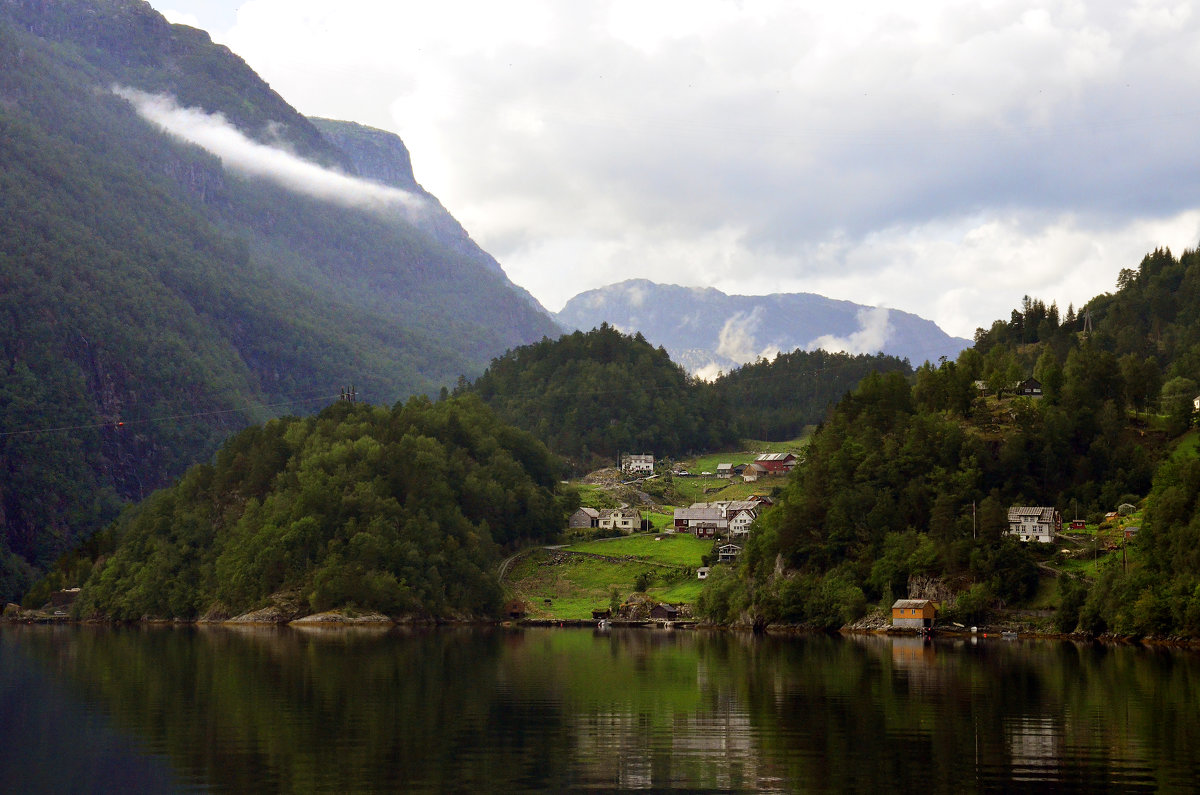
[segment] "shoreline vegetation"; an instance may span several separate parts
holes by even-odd
[[[44,611],[22,610],[18,613],[5,612],[0,618],[0,626],[35,625],[45,626],[178,628],[197,627],[268,628],[327,631],[350,629],[432,629],[448,627],[489,627],[507,629],[597,629],[598,621],[591,619],[542,619],[436,618],[413,616],[393,616],[361,611],[331,611],[294,618],[262,616],[260,611],[232,618],[164,619],[147,618],[130,620],[84,619],[48,614]],[[609,627],[620,630],[729,632],[773,636],[799,636],[803,635],[921,637],[931,640],[943,639],[1003,641],[1022,640],[1053,641],[1109,645],[1200,649],[1200,639],[1182,636],[1146,637],[1109,634],[1066,633],[1036,630],[1016,623],[998,622],[974,628],[934,627],[929,631],[904,628],[845,626],[834,630],[802,625],[779,624],[757,629],[748,624],[719,624],[694,620],[675,621],[610,619]]]

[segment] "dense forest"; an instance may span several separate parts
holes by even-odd
[[[517,348],[496,359],[472,385],[460,384],[459,391],[473,391],[503,419],[531,432],[553,450],[575,462],[577,470],[615,464],[619,453],[637,452],[672,457],[695,451],[717,449],[737,441],[724,404],[708,385],[687,375],[661,348],[653,348],[640,334],[630,337],[605,324],[589,332],[579,332]]]
[[[1026,600],[1038,585],[1037,555],[1054,554],[1003,538],[1009,504],[1057,505],[1064,513],[1099,517],[1122,503],[1147,503],[1145,529],[1132,545],[1132,563],[1101,571],[1095,584],[1065,580],[1059,623],[1063,631],[1200,634],[1200,601],[1195,562],[1200,515],[1196,501],[1200,467],[1190,429],[1196,386],[1196,318],[1200,308],[1200,256],[1190,250],[1177,260],[1169,251],[1155,251],[1134,271],[1122,271],[1116,293],[1095,298],[1079,313],[1027,298],[1008,322],[997,322],[954,362],[921,366],[910,381],[898,373],[870,374],[815,433],[804,464],[794,472],[778,509],[759,525],[735,576],[716,577],[702,598],[701,610],[720,620],[783,621],[837,626],[860,615],[866,604],[905,596],[911,577],[939,578],[957,595],[950,614],[975,621],[993,606]],[[1043,384],[1043,398],[1013,396],[1015,382],[1033,375]]]
[[[796,351],[746,365],[710,383],[689,376],[660,348],[654,348],[640,334],[626,335],[603,323],[599,328],[521,347],[498,357],[472,386],[461,382],[459,391],[474,391],[505,420],[532,432],[556,452],[575,462],[577,471],[612,464],[620,452],[648,452],[660,457],[678,457],[699,451],[717,450],[745,439],[789,440],[800,435],[805,428],[821,421],[833,405],[869,372],[892,371],[912,373],[907,363],[892,356]]]
[[[27,603],[40,604],[51,589],[82,582],[77,615],[119,619],[229,616],[270,605],[293,615],[344,607],[432,617],[496,615],[502,598],[495,571],[503,550],[546,540],[564,526],[572,498],[555,494],[562,464],[528,434],[501,423],[473,396],[432,402],[422,396],[390,409],[340,401],[314,417],[277,419],[239,433],[220,448],[213,463],[192,467],[179,483],[126,510],[115,524],[91,539],[81,552],[68,558],[28,596]]]
[[[854,354],[797,350],[779,354],[772,360],[761,359],[738,368],[715,380],[713,387],[729,410],[735,433],[742,439],[785,440],[799,437],[807,427],[821,422],[831,407],[870,373],[896,371],[907,375],[913,372],[906,360],[883,354]]]
[[[144,2],[93,0],[49,2],[0,2],[0,402],[0,601],[18,597],[47,563],[113,518],[123,503],[143,498],[213,452],[231,432],[278,414],[316,410],[351,383],[372,402],[389,403],[416,393],[432,394],[464,373],[474,375],[504,349],[558,332],[558,327],[483,254],[432,197],[417,188],[402,144],[392,136],[371,166],[425,199],[428,222],[323,202],[225,168],[219,157],[167,134],[139,117],[130,103],[112,92],[116,85],[169,94],[182,105],[220,114],[250,139],[279,145],[315,163],[356,174],[361,146],[347,152],[332,143],[336,122],[318,127],[295,111],[242,61],[199,30],[171,25]]]

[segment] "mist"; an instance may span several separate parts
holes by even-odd
[[[113,86],[113,92],[132,104],[139,116],[176,138],[198,146],[219,158],[225,167],[249,177],[265,179],[293,192],[349,207],[380,212],[402,210],[411,218],[425,207],[424,199],[410,192],[343,173],[306,160],[287,150],[252,140],[220,114],[210,114],[199,108],[182,108],[170,95],[146,93],[129,87]]]

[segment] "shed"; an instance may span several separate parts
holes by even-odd
[[[599,510],[588,507],[579,507],[569,518],[568,526],[572,529],[594,528],[598,526]]]
[[[699,580],[703,580],[707,579],[710,571],[710,567],[705,566],[697,569],[697,577]]]
[[[1137,536],[1140,530],[1140,526],[1136,525],[1131,525],[1124,528],[1124,538],[1128,540],[1133,538]]]
[[[511,600],[505,605],[504,612],[511,620],[517,620],[525,617],[528,611],[526,603],[521,600]]]
[[[595,620],[607,619],[611,618],[612,612],[611,608],[606,608],[602,609],[592,609],[592,618]]]
[[[936,614],[937,606],[936,602],[926,599],[899,599],[892,605],[892,623],[893,627],[918,629],[932,627]]]
[[[650,612],[651,619],[666,620],[674,620],[678,619],[680,612],[678,608],[672,605],[660,603],[654,606]]]

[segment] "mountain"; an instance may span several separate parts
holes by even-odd
[[[728,410],[714,386],[695,381],[662,350],[649,344],[640,334],[630,337],[603,323],[589,332],[578,332],[516,348],[495,359],[473,385],[459,388],[477,394],[503,420],[532,433],[555,452],[569,459],[582,471],[613,464],[621,452],[651,453],[659,457],[676,457],[692,451],[715,449],[736,441]]]
[[[645,280],[630,280],[582,293],[569,300],[555,317],[568,328],[589,329],[605,321],[627,332],[639,331],[654,344],[664,346],[672,358],[691,372],[710,377],[761,357],[772,358],[776,353],[820,348],[851,353],[884,353],[907,359],[914,364],[943,357],[953,358],[971,342],[947,335],[932,322],[906,312],[865,306],[806,293],[751,296],[728,295],[713,288],[692,288],[658,284]]]
[[[167,483],[241,427],[284,413],[307,413],[328,403],[347,385],[372,402],[388,403],[480,373],[491,358],[515,346],[559,333],[556,325],[415,181],[404,144],[392,135],[351,125],[304,118],[240,59],[199,30],[169,23],[141,0],[6,0],[0,9],[0,415],[0,600],[25,589],[35,570],[114,517],[120,506]]]
[[[499,614],[502,595],[496,573],[502,551],[547,541],[563,527],[573,503],[555,495],[559,464],[540,442],[500,421],[474,396],[437,401],[420,396],[390,408],[340,402],[309,418],[283,418],[242,431],[221,447],[212,463],[193,466],[175,486],[158,492],[128,511],[97,540],[103,554],[81,580],[80,614],[132,621],[144,616],[191,619],[204,615],[234,615],[272,605],[287,618],[348,606],[400,615],[440,617]]]

